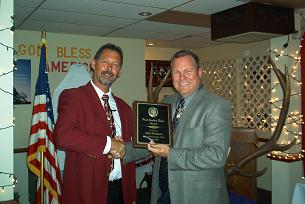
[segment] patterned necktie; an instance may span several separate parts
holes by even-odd
[[[160,163],[159,174],[159,187],[162,193],[165,193],[168,189],[168,167],[167,158],[163,158],[162,156]],[[180,119],[185,108],[185,102],[184,98],[181,98],[176,109],[173,119],[173,127],[174,133]]]
[[[181,117],[185,107],[185,102],[184,98],[181,98],[179,101],[178,105],[175,112],[173,119],[173,130],[175,131],[176,128]]]
[[[111,137],[115,137],[116,133],[116,131],[114,123],[114,119],[111,108],[110,109],[109,100],[109,96],[105,94],[102,97],[103,102],[104,100],[104,109],[106,114],[107,120],[112,130],[112,132]],[[112,159],[111,160],[111,165],[110,170],[108,174],[108,175],[113,171],[114,167],[114,161],[108,154],[108,158]]]
[[[105,94],[102,97],[103,102],[104,100],[104,108],[107,118],[109,124],[111,129],[112,129],[112,132],[111,137],[115,137],[116,133],[115,125],[114,123],[114,119],[111,108],[110,109],[109,100],[109,96]]]

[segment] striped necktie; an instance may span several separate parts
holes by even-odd
[[[102,97],[103,102],[104,100],[104,108],[107,118],[108,124],[109,122],[110,127],[112,130],[112,132],[111,137],[115,137],[116,133],[115,125],[114,123],[114,119],[111,108],[110,109],[109,100],[109,96],[105,94]]]
[[[114,123],[114,119],[111,108],[110,109],[109,100],[109,96],[105,94],[102,97],[103,102],[104,100],[104,109],[106,114],[107,120],[112,130],[112,132],[111,137],[115,137],[116,135],[116,131]],[[114,160],[110,157],[108,155],[108,158],[111,158],[111,165],[110,170],[108,175],[113,171],[114,167]]]

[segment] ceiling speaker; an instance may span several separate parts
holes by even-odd
[[[226,42],[239,43],[247,43],[259,41],[290,34],[295,32],[294,15],[294,9],[271,5],[267,4],[263,4],[251,2],[233,8],[216,13],[211,15],[211,39],[214,41]]]

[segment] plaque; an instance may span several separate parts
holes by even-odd
[[[133,143],[134,147],[147,148],[147,144],[152,140],[156,143],[161,144],[167,144],[172,147],[172,122],[171,105],[163,103],[154,103],[138,101],[134,101],[133,106],[133,114],[134,128]]]

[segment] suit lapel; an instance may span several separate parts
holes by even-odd
[[[171,104],[172,110],[172,114],[174,115],[176,109],[175,104],[176,99],[177,101],[178,94],[173,94],[175,95],[168,96],[162,100],[162,104],[163,103]]]
[[[87,95],[88,99],[89,102],[90,100],[90,104],[92,108],[96,109],[96,110],[98,113],[97,114],[101,115],[103,120],[106,123],[104,124],[108,124],[108,123],[105,111],[98,96],[91,83],[92,82],[88,82],[84,87],[85,94]],[[110,129],[110,126],[109,127]]]

